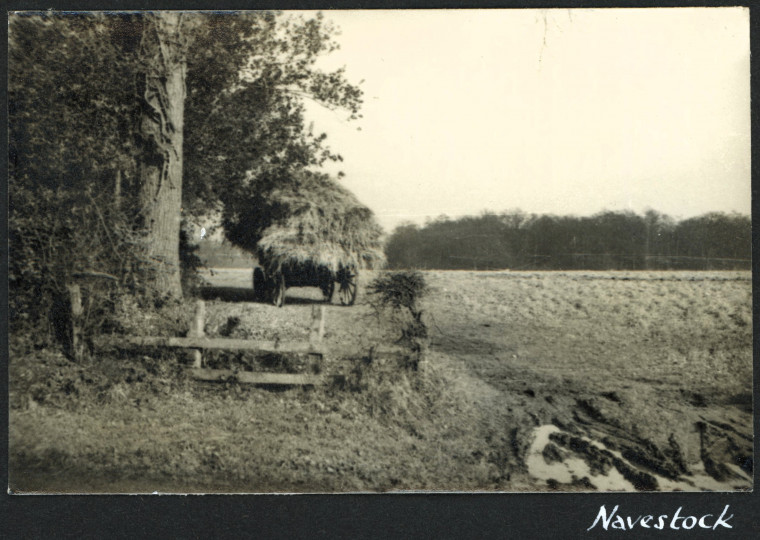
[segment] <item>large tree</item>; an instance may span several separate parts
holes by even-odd
[[[197,215],[232,204],[262,178],[288,179],[283,170],[319,164],[326,159],[339,159],[324,145],[324,137],[305,127],[303,99],[312,99],[328,107],[343,108],[354,118],[362,98],[360,90],[346,81],[342,71],[325,73],[316,68],[317,57],[337,47],[331,38],[334,29],[318,15],[307,19],[266,12],[225,14],[160,12],[140,14],[27,14],[11,16],[10,51],[11,197],[47,184],[50,189],[67,189],[74,194],[110,192],[123,210],[136,214],[136,226],[142,230],[149,259],[162,270],[153,274],[153,286],[171,296],[180,296],[179,253],[179,227],[183,215]]]
[[[141,50],[144,58],[145,84],[142,135],[147,144],[142,156],[140,199],[150,240],[152,257],[165,266],[160,286],[173,295],[180,295],[178,238],[184,199],[187,214],[200,215],[215,207],[231,208],[250,188],[251,180],[259,180],[258,189],[268,188],[260,180],[273,177],[270,171],[320,165],[325,159],[340,159],[323,145],[324,135],[316,135],[305,127],[303,99],[310,98],[328,107],[347,109],[355,118],[360,102],[361,91],[346,82],[342,70],[325,74],[314,68],[319,55],[338,47],[331,39],[333,28],[319,15],[310,19],[289,18],[266,12],[228,14],[194,14],[164,13],[147,16],[143,30]],[[188,158],[183,179],[183,150]],[[279,181],[285,181],[289,175],[278,174]],[[183,199],[183,180],[187,183]]]

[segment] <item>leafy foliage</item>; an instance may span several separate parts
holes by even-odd
[[[114,22],[99,14],[27,15],[11,16],[9,48],[9,173],[10,321],[12,331],[50,321],[51,334],[65,334],[66,287],[75,273],[95,270],[117,277],[116,285],[98,278],[87,285],[85,331],[103,324],[102,313],[113,306],[118,287],[134,291],[141,286],[141,277],[150,276],[150,266],[144,260],[137,232],[132,226],[129,205],[117,203],[114,196],[117,181],[134,178],[136,149],[131,133],[138,111],[132,97],[135,92],[131,75],[135,67],[122,53],[114,36]],[[44,340],[48,333],[28,333]]]
[[[314,133],[311,127],[306,127],[304,100],[311,99],[328,108],[345,110],[351,118],[357,118],[362,94],[359,88],[347,82],[342,69],[326,74],[315,67],[319,56],[335,50],[338,45],[331,39],[336,30],[318,14],[310,19],[263,12],[233,14],[203,14],[203,24],[196,28],[188,59],[185,150],[185,211],[200,215],[208,214],[209,209],[234,208],[240,201],[290,179],[292,170],[319,166],[327,160],[341,160],[340,156],[326,147],[326,135]]]
[[[101,189],[113,180],[115,171],[120,169],[130,175],[134,174],[137,149],[132,134],[139,110],[135,101],[134,60],[125,55],[114,40],[118,22],[97,14],[70,14],[66,15],[15,15],[10,20],[9,52],[9,142],[12,188],[22,183],[28,186],[63,187],[69,190]]]

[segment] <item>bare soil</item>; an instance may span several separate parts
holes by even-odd
[[[164,351],[101,352],[80,366],[55,351],[26,349],[20,336],[12,336],[10,375],[10,488],[15,492],[341,492],[401,490],[490,491],[699,490],[747,490],[752,488],[752,353],[751,274],[745,272],[438,272],[425,272],[431,290],[423,305],[431,341],[424,362],[418,366],[399,361],[366,358],[372,345],[398,340],[400,329],[373,309],[361,292],[356,306],[327,305],[325,342],[353,346],[359,351],[353,359],[289,357],[217,352],[204,357],[209,367],[293,372],[318,370],[331,375],[332,385],[316,388],[279,388],[192,381],[186,376],[184,353]],[[311,307],[322,297],[317,289],[290,289],[283,309],[251,301],[250,271],[221,269],[208,276],[206,333],[211,336],[288,340],[307,339]]]

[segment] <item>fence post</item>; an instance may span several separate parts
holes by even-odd
[[[190,330],[190,335],[193,337],[204,337],[205,335],[204,329],[205,325],[205,302],[202,300],[197,300],[196,307],[195,318]],[[191,353],[192,361],[192,368],[202,368],[202,349],[193,349]]]
[[[319,363],[322,358],[322,340],[324,335],[325,317],[325,309],[324,305],[313,305],[311,311],[311,316],[309,342],[310,347],[312,351],[308,356],[312,369],[319,370]]]
[[[70,339],[71,355],[77,362],[81,361],[82,357],[81,330],[80,324],[83,313],[81,290],[78,284],[74,283],[70,283],[66,285],[69,296],[70,306]]]
[[[313,305],[311,312],[310,339],[309,339],[311,347],[316,349],[320,347],[324,335],[325,317],[325,309],[324,305]]]

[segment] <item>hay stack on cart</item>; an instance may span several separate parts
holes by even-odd
[[[337,282],[339,299],[344,306],[354,304],[357,292],[357,275],[360,270],[380,267],[385,262],[381,241],[382,231],[371,210],[359,202],[352,193],[324,174],[302,172],[290,181],[277,185],[251,210],[260,214],[249,222],[251,226],[260,226],[260,234],[248,234],[249,242],[255,239],[255,245],[242,245],[256,254],[261,266],[254,269],[253,284],[255,293],[261,300],[270,301],[277,306],[283,306],[287,287],[319,286],[327,302],[331,300]]]

